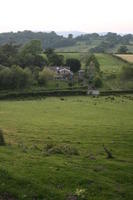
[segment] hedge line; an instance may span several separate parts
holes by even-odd
[[[11,99],[17,99],[34,98],[39,97],[54,96],[66,96],[81,95],[86,95],[86,90],[62,90],[58,91],[60,90],[56,91],[57,90],[53,91],[47,91],[31,92],[20,92],[4,93],[0,94],[0,100]]]
[[[1,93],[0,96],[0,100],[17,99],[22,99],[31,98],[35,99],[36,98],[40,98],[52,96],[68,96],[83,95],[87,95],[87,90],[60,90],[56,91],[58,90],[54,90],[52,91],[39,91],[23,92],[11,92],[7,93],[9,92]],[[133,94],[133,90],[110,90],[108,91],[101,91],[100,94],[101,96],[116,95]]]
[[[100,94],[102,96],[115,95],[120,95],[129,94],[133,94],[133,90],[110,90],[108,91],[101,91]]]

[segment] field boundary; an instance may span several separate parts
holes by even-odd
[[[83,89],[85,90],[61,90],[45,91],[39,91],[23,92],[9,92],[1,93],[0,96],[0,100],[4,100],[19,99],[29,99],[27,98],[33,99],[47,97],[61,96],[59,97],[64,96],[87,96],[87,90]],[[132,94],[133,94],[133,90],[107,90],[109,91],[105,90],[107,91],[100,91],[100,96],[119,95]]]
[[[133,65],[133,63],[126,60],[116,54],[111,54],[112,56],[113,57],[125,63],[125,64],[132,65]]]

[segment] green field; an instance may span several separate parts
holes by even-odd
[[[105,73],[109,73],[107,74],[113,73],[117,74],[120,73],[123,66],[128,66],[128,64],[118,58],[118,60],[115,56],[114,58],[111,54],[95,54],[97,59],[98,59],[98,60],[100,64],[101,70]]]
[[[0,127],[3,131],[7,146],[0,146],[0,199],[4,199],[31,200],[35,199],[40,200],[113,200],[133,200],[133,194],[132,186],[133,182],[133,96],[122,96],[120,97],[101,97],[97,98],[85,97],[80,97],[48,98],[40,100],[24,101],[0,101]],[[112,153],[114,159],[107,159],[106,154],[103,148],[103,143]]]
[[[96,39],[98,40],[88,41],[79,41],[74,45],[66,47],[57,48],[56,51],[59,52],[68,52],[66,51],[71,52],[75,52],[73,51],[80,52],[87,52],[92,48],[96,47],[97,46],[101,43],[101,40]]]
[[[112,73],[116,73],[116,74],[120,73],[121,70],[123,66],[127,66],[129,64],[127,63],[126,63],[118,58],[115,57],[110,54],[98,53],[95,54],[95,55],[98,60],[100,64],[100,67],[103,72],[108,74]],[[58,53],[64,56],[65,60],[68,58],[75,58],[80,60],[83,68],[85,65],[85,59],[90,55],[87,53]]]
[[[96,47],[100,45],[102,41],[101,39],[94,39],[96,40],[86,41],[81,41],[75,42],[77,43],[71,46],[58,48],[55,50],[58,52],[74,52],[72,51],[79,52],[89,52],[90,49]],[[107,48],[106,51],[108,53],[116,53],[122,44],[117,44],[112,48]],[[128,44],[126,45],[128,49],[128,52],[133,52],[133,44],[130,40],[130,44]]]

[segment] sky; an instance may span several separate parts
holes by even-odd
[[[26,30],[39,31],[78,31],[91,33],[94,32],[106,32],[129,33],[133,33],[133,0],[0,0],[0,32],[7,32],[12,31],[14,32]]]

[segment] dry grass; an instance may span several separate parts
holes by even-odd
[[[117,56],[131,63],[133,63],[133,55],[131,54],[117,54]]]

